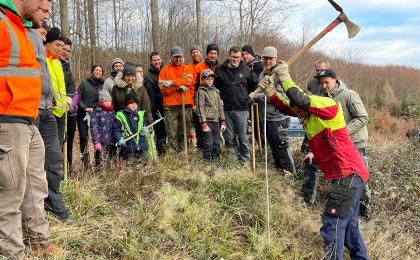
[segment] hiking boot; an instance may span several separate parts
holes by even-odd
[[[31,253],[36,256],[54,257],[54,259],[65,259],[67,254],[67,252],[63,249],[57,246],[51,244],[51,245],[44,247],[39,247],[34,249],[33,248]]]

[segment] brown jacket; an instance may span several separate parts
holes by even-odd
[[[153,123],[153,117],[151,112],[150,101],[145,88],[143,85],[143,78],[141,74],[137,73],[135,82],[131,86],[123,80],[122,75],[118,75],[115,79],[115,85],[112,90],[111,96],[114,109],[117,112],[123,109],[125,105],[125,96],[132,91],[134,91],[137,93],[139,101],[138,108],[140,110],[144,110],[147,122],[149,124]]]

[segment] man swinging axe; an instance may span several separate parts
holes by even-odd
[[[272,77],[267,76],[260,82],[259,86],[272,104],[283,113],[301,118],[308,138],[308,144],[320,168],[324,173],[324,178],[331,183],[327,201],[323,212],[322,219],[321,235],[324,239],[326,247],[325,259],[343,259],[344,245],[349,249],[351,259],[369,259],[365,245],[358,224],[359,203],[362,190],[369,177],[369,173],[361,156],[350,138],[350,134],[345,122],[341,105],[329,97],[311,96],[306,95],[293,81],[290,76],[288,66],[285,62],[281,61],[275,74],[289,100],[276,91]]]
[[[334,20],[322,31],[309,42],[301,49],[295,54],[287,62],[287,66],[291,66],[299,59],[314,45],[320,40],[327,34],[339,25],[339,24],[344,23],[347,29],[349,39],[355,37],[360,31],[360,26],[350,21],[350,20],[344,12],[342,7],[338,5],[334,0],[328,0],[335,9],[340,12],[340,15]],[[252,99],[256,97],[257,94],[261,92],[261,88],[257,88],[254,92],[250,93],[249,97]],[[278,69],[278,67],[273,69],[274,71]]]

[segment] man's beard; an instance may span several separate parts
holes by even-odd
[[[38,29],[42,27],[43,22],[41,21],[36,21],[32,20],[32,24],[33,22],[32,27],[34,29]]]
[[[23,10],[22,18],[29,21],[36,22],[37,19],[36,16],[37,11],[29,7],[25,6],[24,5]],[[42,23],[40,20],[39,23]]]

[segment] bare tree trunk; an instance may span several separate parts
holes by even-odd
[[[67,37],[69,37],[70,33],[70,29],[68,11],[68,1],[66,0],[59,0],[60,10],[61,29],[62,33]]]
[[[76,42],[77,50],[77,65],[76,70],[78,74],[78,78],[81,79],[82,66],[81,64],[82,57],[81,59],[82,43],[82,31],[81,27],[82,25],[81,12],[79,2],[80,1],[76,0],[74,3],[74,7],[76,10],[76,26],[75,30],[77,35],[77,44]]]
[[[201,0],[196,0],[196,23],[197,37],[196,39],[197,43],[200,47],[203,46],[203,41],[202,24],[201,6]]]
[[[97,43],[96,48],[99,49],[100,49],[100,34],[99,17],[99,2],[98,0],[95,2],[96,6],[95,4],[96,20],[96,32]]]
[[[243,26],[244,28],[243,23],[244,23],[243,6],[243,0],[240,0],[239,3],[239,10],[240,26],[240,46],[243,46],[244,42],[244,31]]]
[[[114,22],[114,43],[115,51],[117,51],[119,47],[118,44],[118,24],[117,11],[116,0],[112,0],[113,4]]]
[[[87,1],[88,17],[88,25],[89,31],[91,59],[91,63],[92,65],[96,63],[95,60],[96,54],[95,56],[96,50],[96,39],[95,24],[95,20],[94,5],[93,0],[89,0]]]
[[[151,9],[152,29],[152,34],[153,50],[159,52],[160,47],[159,30],[160,32],[159,23],[159,17],[158,0],[151,0]]]
[[[249,42],[253,47],[254,45],[254,35],[255,31],[254,22],[255,22],[254,15],[254,2],[251,0],[250,3],[250,29]]]

